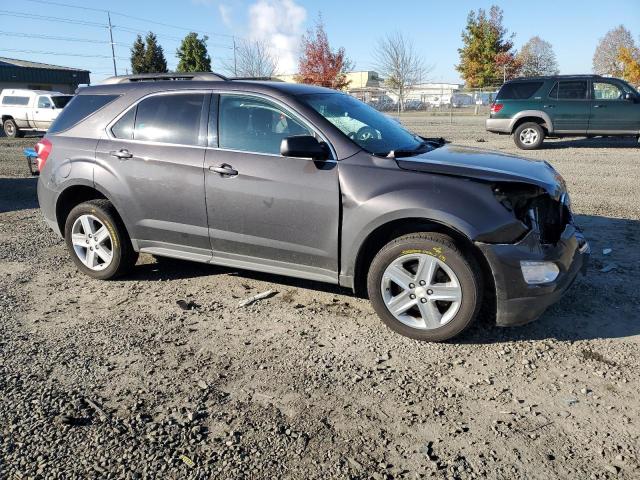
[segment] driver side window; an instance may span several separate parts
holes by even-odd
[[[624,100],[624,94],[621,88],[616,85],[612,83],[604,82],[593,82],[594,98],[596,100]]]
[[[251,96],[231,95],[221,95],[219,106],[219,147],[225,149],[277,155],[280,153],[280,146],[283,139],[288,137],[306,135],[313,136],[312,132],[296,119],[276,105],[268,101]]]

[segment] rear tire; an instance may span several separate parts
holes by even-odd
[[[3,128],[6,136],[10,138],[21,138],[24,134],[19,128],[16,123],[13,119],[7,119],[3,124]]]
[[[370,300],[374,309],[383,322],[392,330],[412,339],[435,342],[451,339],[469,327],[478,314],[482,301],[482,275],[474,258],[464,253],[449,236],[437,233],[422,232],[405,235],[391,241],[380,250],[373,260],[368,273],[367,286]]]
[[[545,131],[540,125],[534,122],[526,122],[517,127],[514,133],[514,141],[517,147],[524,150],[534,150],[540,148],[545,138]]]
[[[79,270],[83,273],[93,278],[104,280],[115,278],[129,272],[136,262],[139,254],[134,250],[127,232],[120,218],[112,204],[108,201],[103,199],[96,199],[79,204],[70,211],[65,223],[65,242],[73,260]]]

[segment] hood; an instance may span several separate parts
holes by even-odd
[[[545,189],[552,196],[558,198],[566,189],[564,180],[556,170],[546,161],[528,159],[512,155],[475,148],[446,145],[418,155],[396,159],[398,166],[405,170],[463,177],[489,182],[513,182],[533,184]]]

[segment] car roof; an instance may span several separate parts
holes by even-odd
[[[510,80],[504,83],[510,83],[523,82],[535,80],[555,80],[578,79],[606,78],[611,78],[609,77],[602,77],[601,75],[593,74],[577,74],[573,75],[569,74],[565,74],[563,75],[535,76],[529,77],[521,77]]]
[[[110,79],[105,83],[81,88],[76,92],[80,95],[85,94],[105,94],[114,93],[123,94],[133,91],[151,93],[166,91],[202,89],[210,89],[232,91],[247,91],[269,93],[269,92],[295,96],[307,94],[330,93],[340,93],[335,90],[319,86],[270,80],[230,79],[223,78],[202,80],[195,76],[193,80],[187,79],[181,79],[173,80],[161,78],[156,80],[151,77],[149,81],[135,79],[127,83],[127,77],[122,77],[122,81],[115,81]]]
[[[17,89],[5,88],[1,93],[2,96],[10,96],[18,94],[48,95],[53,96],[60,96],[62,95],[67,96],[71,95],[55,91],[40,90],[22,89]]]

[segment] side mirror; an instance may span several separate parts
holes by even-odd
[[[318,141],[314,136],[293,136],[282,139],[280,148],[280,152],[282,156],[298,158],[310,158],[314,160],[327,160],[330,156],[328,146],[323,142]]]
[[[623,97],[624,99],[625,100],[633,102],[637,101],[637,100],[636,96],[629,92],[626,92]]]

